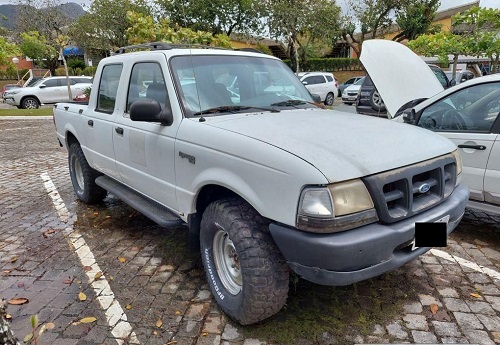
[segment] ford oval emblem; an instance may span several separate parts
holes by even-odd
[[[421,185],[418,189],[420,193],[425,193],[429,191],[431,187],[430,186],[429,184],[425,183]]]

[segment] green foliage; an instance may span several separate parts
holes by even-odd
[[[261,52],[268,55],[273,55],[271,49],[267,46],[261,43],[258,43],[255,48]]]
[[[228,36],[221,34],[214,35],[209,32],[195,31],[188,28],[182,28],[177,26],[173,26],[169,20],[163,18],[156,22],[151,16],[140,13],[132,12],[127,12],[127,19],[130,25],[126,32],[126,36],[128,40],[128,44],[135,44],[158,41],[176,44],[195,44],[217,46],[231,48],[230,41]]]
[[[75,58],[71,58],[67,59],[67,66],[72,70],[73,74],[73,75],[77,75],[81,74],[82,70],[86,67],[83,59]]]
[[[436,27],[431,25],[435,17],[435,14],[440,4],[440,0],[419,0],[415,2],[408,2],[402,5],[402,6],[397,12],[396,17],[396,21],[401,31],[398,35],[395,36],[393,40],[400,41],[405,39],[412,40],[422,34],[428,33],[430,31],[435,31]]]
[[[176,0],[157,0],[161,13],[161,18],[167,18],[174,24],[181,27],[189,28],[195,31],[203,31],[210,32],[215,35],[224,33],[229,36],[232,32],[243,33],[257,33],[262,32],[264,24],[260,18],[267,17],[267,7],[265,1],[255,0],[198,0],[194,1]]]
[[[19,55],[19,48],[14,44],[7,41],[6,38],[0,36],[0,65],[6,65],[11,66],[12,64],[11,58],[16,56]]]
[[[416,39],[409,42],[408,46],[417,53],[426,56],[437,56],[442,64],[449,61],[448,55],[452,55],[456,56],[461,55],[467,55],[470,51],[470,43],[468,38],[448,32],[438,32],[440,33],[421,35]]]
[[[321,71],[328,72],[344,70],[362,70],[362,65],[358,59],[350,58],[311,58],[306,61],[302,66],[302,71]],[[291,60],[283,60],[285,63],[291,67]]]
[[[42,35],[37,31],[30,31],[21,33],[21,38],[20,49],[23,55],[27,56],[36,61],[40,61],[45,58],[50,58],[58,55],[57,50],[52,46],[48,44],[46,37]]]
[[[81,47],[85,49],[95,49],[109,52],[128,44],[127,31],[131,25],[127,18],[127,12],[130,11],[147,15],[151,15],[152,11],[146,0],[94,0],[91,5],[87,14],[83,15],[70,27],[69,32],[72,39]]]

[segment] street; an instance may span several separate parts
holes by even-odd
[[[485,345],[500,343],[500,216],[467,210],[461,223],[451,236],[447,248],[435,248],[420,258],[391,273],[350,286],[326,287],[312,284],[297,277],[291,279],[288,304],[276,315],[260,324],[242,327],[225,317],[211,297],[198,254],[189,251],[187,228],[163,229],[109,194],[102,205],[87,205],[77,201],[69,177],[66,151],[57,142],[52,118],[12,119],[3,117],[0,121],[0,296],[7,301],[17,298],[27,298],[27,303],[8,306],[12,329],[20,341],[31,332],[30,316],[37,314],[40,324],[51,322],[55,327],[41,335],[38,344],[68,345],[75,344],[159,344],[195,345],[216,344],[239,345],[278,344],[429,343],[473,343]],[[354,106],[337,105],[333,109],[350,111],[356,116]]]

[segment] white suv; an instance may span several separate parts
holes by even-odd
[[[335,96],[338,94],[338,85],[334,76],[332,73],[320,72],[302,72],[297,74],[300,80],[310,92],[312,94],[316,94],[320,96],[322,102],[326,105],[333,105]]]
[[[63,77],[50,77],[38,80],[34,85],[5,92],[4,97],[4,102],[8,104],[27,109],[36,109],[42,104],[48,104],[66,101],[69,101],[66,77],[62,76]],[[84,90],[92,85],[92,77],[80,76],[69,76],[71,91],[73,95],[81,94]]]

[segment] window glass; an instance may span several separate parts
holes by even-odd
[[[460,90],[437,102],[425,109],[422,113],[417,126],[436,131],[457,131],[488,132],[490,131],[500,111],[500,83],[489,83],[485,84],[475,85],[465,89]]]
[[[117,65],[108,65],[103,68],[100,82],[99,87],[99,91],[96,110],[101,112],[112,113],[114,110],[116,99],[117,92],[122,69],[122,65],[115,64]]]
[[[170,107],[166,86],[161,67],[158,63],[150,62],[145,63],[138,63],[133,66],[128,90],[127,103],[127,113],[130,108],[130,105],[134,102],[141,99],[152,99],[158,101],[163,109],[166,107]]]
[[[58,79],[48,79],[43,82],[43,86],[44,84],[47,88],[51,87],[55,87],[59,86],[58,83]]]
[[[328,82],[333,82],[333,77],[331,76],[327,76],[329,75],[325,76]]]

